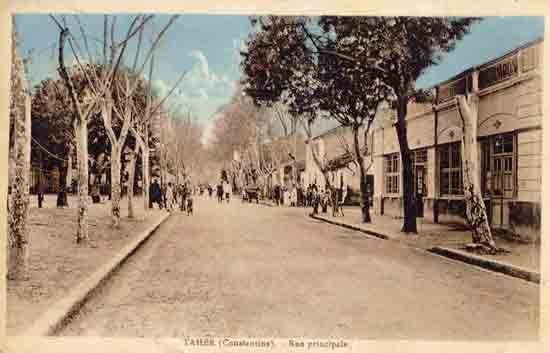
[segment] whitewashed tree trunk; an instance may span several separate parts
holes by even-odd
[[[133,204],[134,192],[135,168],[137,156],[139,152],[139,146],[137,143],[134,152],[130,153],[130,157],[128,165],[129,165],[128,189],[128,218],[134,218],[135,216],[134,208]]]
[[[149,209],[149,200],[150,172],[149,160],[150,156],[149,149],[147,146],[142,146],[142,166],[143,170],[142,171],[143,187],[144,207],[145,211]]]
[[[150,156],[150,151],[148,146],[145,141],[148,141],[148,130],[146,126],[143,139],[139,132],[134,128],[130,126],[130,132],[135,136],[136,143],[141,151],[142,165],[142,178],[143,190],[142,195],[144,199],[144,209],[146,212],[149,208],[149,200],[150,170],[149,164]]]
[[[88,130],[86,121],[80,121],[80,119],[75,122],[75,133],[77,145],[78,167],[78,215],[77,220],[78,222],[77,235],[76,239],[77,243],[84,243],[89,241],[88,228],[88,185],[89,181],[88,166]]]
[[[353,142],[354,154],[355,160],[359,170],[360,184],[360,192],[361,196],[360,203],[362,215],[362,223],[371,223],[370,210],[370,197],[366,182],[367,173],[364,162],[359,141],[359,128],[357,127],[353,129],[353,136],[354,144]]]
[[[11,202],[8,206],[9,217],[8,246],[8,279],[19,280],[28,278],[29,236],[28,220],[29,210],[29,190],[30,168],[31,136],[31,100],[26,80],[24,76],[24,67],[15,47],[15,32],[12,37],[12,53],[13,57],[11,79],[11,105],[14,122],[13,129],[14,138],[13,151],[13,162],[11,166],[14,170],[11,186]]]
[[[471,229],[472,233],[473,242],[487,248],[491,252],[495,252],[497,249],[491,233],[486,210],[481,191],[479,174],[480,176],[480,172],[478,164],[477,134],[478,108],[479,98],[475,93],[468,96],[468,100],[463,96],[458,96],[458,104],[459,114],[462,120],[462,154],[463,184],[465,197],[467,221]]]
[[[112,224],[115,228],[120,226],[120,211],[121,189],[120,177],[121,175],[121,154],[120,147],[116,144],[112,144],[111,147],[111,200],[112,206],[111,208]]]

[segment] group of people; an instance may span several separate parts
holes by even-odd
[[[322,190],[314,183],[308,185],[305,189],[301,186],[293,185],[289,191],[285,186],[282,186],[276,183],[273,187],[271,197],[275,204],[277,206],[285,204],[291,207],[313,207],[313,214],[318,214],[320,209],[322,213],[327,213],[329,206],[332,206],[333,200],[336,200],[336,207],[333,207],[333,216],[342,215],[343,217],[343,205],[347,196],[347,187],[342,186],[342,187],[332,190],[335,194],[333,196],[328,188]]]
[[[219,203],[222,203],[225,199],[227,203],[228,202],[230,201],[230,197],[233,192],[233,189],[232,184],[225,180],[221,180],[216,186],[216,192],[217,198]],[[209,190],[209,194],[211,195],[212,191]]]
[[[194,188],[188,183],[184,183],[175,185],[171,182],[167,183],[166,187],[162,188],[157,179],[155,178],[150,186],[149,193],[149,205],[151,209],[156,203],[160,209],[165,209],[170,212],[173,212],[179,206],[180,211],[186,211],[188,215],[193,213],[193,198]]]

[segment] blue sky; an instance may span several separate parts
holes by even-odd
[[[199,120],[207,125],[214,117],[214,113],[218,107],[228,101],[240,76],[239,59],[238,53],[250,31],[248,16],[224,15],[182,15],[168,31],[155,60],[155,71],[154,78],[159,89],[166,90],[173,84],[181,72],[189,71],[172,101],[175,106],[191,109]],[[447,55],[441,64],[429,69],[417,82],[417,87],[428,87],[443,81],[464,70],[499,56],[527,42],[543,36],[544,30],[544,17],[489,17],[472,27],[471,33],[458,43],[455,50]],[[16,15],[16,28],[18,32],[19,48],[23,57],[31,55],[32,59],[28,67],[30,78],[33,84],[47,77],[56,75],[56,42],[59,34],[57,28],[47,15]],[[101,38],[103,17],[96,15],[84,15],[79,18],[85,25],[87,32]],[[119,15],[117,22],[120,36],[128,27],[130,16]],[[154,26],[158,30],[167,22],[168,16],[160,15],[155,17]],[[67,19],[73,32],[78,38],[78,28],[71,15]]]

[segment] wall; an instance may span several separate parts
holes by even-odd
[[[478,136],[483,137],[509,132],[515,132],[517,145],[516,152],[517,176],[516,185],[517,195],[500,206],[500,200],[493,199],[489,210],[494,225],[499,224],[501,211],[504,217],[504,227],[530,240],[537,240],[540,236],[540,207],[542,148],[542,95],[541,68],[536,66],[541,60],[541,43],[512,53],[508,56],[482,66],[478,69],[485,72],[519,54],[517,73],[513,72],[499,82],[493,81],[479,92],[479,105]],[[434,209],[438,209],[439,223],[464,223],[465,206],[461,196],[445,198],[439,196],[437,154],[434,145],[435,114],[429,105],[410,104],[408,109],[407,126],[409,149],[428,148],[427,195],[424,201],[424,217],[428,220],[434,220]],[[395,112],[383,111],[376,118],[381,122],[375,134],[375,181],[374,210],[376,214],[384,214],[398,217],[402,215],[401,186],[399,195],[385,195],[385,155],[399,152],[397,137],[393,123],[395,119]],[[437,106],[437,141],[438,145],[459,141],[462,133],[461,121],[454,99],[449,99]],[[454,79],[442,85],[447,88],[461,79]],[[471,85],[478,84],[474,77],[470,76]],[[450,92],[460,92],[453,87]],[[472,71],[466,73],[471,75]]]

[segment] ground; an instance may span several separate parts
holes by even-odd
[[[326,337],[371,339],[496,340],[537,339],[539,320],[539,285],[480,269],[395,242],[374,238],[309,218],[306,209],[268,207],[234,200],[229,204],[197,198],[194,216],[174,213],[145,244],[91,300],[59,335],[152,337],[217,336],[250,337]]]
[[[56,208],[56,195],[47,195],[44,208],[38,210],[35,197],[31,198],[30,223],[30,247],[29,262],[30,279],[26,281],[7,281],[7,334],[19,334],[32,323],[35,318],[46,310],[50,304],[59,300],[83,279],[89,276],[118,251],[132,240],[133,236],[144,230],[160,217],[161,211],[157,210],[144,214],[141,197],[135,200],[136,219],[127,219],[126,200],[121,204],[122,223],[119,229],[112,229],[110,217],[110,203],[105,200],[99,204],[90,204],[89,209],[89,230],[90,242],[84,246],[75,243],[77,224],[76,197],[69,197],[69,205],[73,208]]]
[[[391,239],[421,249],[427,249],[437,246],[459,249],[463,249],[465,245],[472,242],[472,233],[464,224],[449,224],[435,223],[423,218],[417,218],[418,234],[407,234],[400,232],[404,220],[400,217],[385,216],[371,214],[372,222],[368,224],[360,223],[361,213],[359,207],[344,207],[344,216],[332,217],[331,212],[318,214],[318,216],[338,222],[343,222],[347,224],[386,235]],[[489,259],[495,260],[521,267],[540,273],[540,242],[525,242],[513,241],[508,237],[503,237],[502,232],[494,231],[493,236],[498,247],[508,251],[495,255],[483,256]]]

